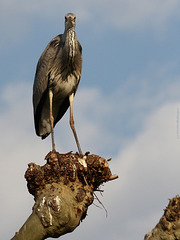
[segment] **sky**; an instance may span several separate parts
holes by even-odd
[[[32,104],[32,88],[37,62],[45,47],[52,38],[64,31],[64,17],[66,13],[71,12],[75,13],[77,17],[76,34],[83,48],[83,67],[81,81],[74,102],[74,116],[76,128],[83,152],[89,151],[107,159],[112,158],[109,164],[113,174],[118,174],[119,178],[102,186],[104,193],[99,199],[108,211],[107,218],[105,211],[92,204],[89,208],[87,217],[74,232],[61,237],[66,240],[83,239],[85,235],[87,240],[93,239],[114,240],[139,240],[155,226],[163,214],[163,210],[168,204],[168,199],[173,197],[180,193],[179,185],[180,153],[180,51],[179,43],[180,35],[180,0],[79,0],[75,1],[43,0],[36,1],[12,0],[0,0],[0,27],[1,31],[0,46],[0,130],[1,134],[0,143],[1,162],[0,175],[0,210],[1,220],[0,233],[1,239],[11,239],[20,228],[31,213],[34,202],[33,196],[28,193],[24,176],[28,163],[33,162],[40,165],[44,164],[44,158],[51,149],[50,136],[43,141],[35,135]],[[69,110],[55,128],[55,137],[57,152],[77,151],[74,139],[69,124]],[[96,199],[94,203],[98,205]]]

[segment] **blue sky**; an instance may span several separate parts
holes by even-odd
[[[0,185],[1,192],[0,199],[1,203],[0,212],[3,220],[0,231],[2,239],[10,239],[21,226],[30,214],[33,203],[33,198],[27,191],[24,176],[28,162],[34,162],[43,166],[45,156],[51,148],[50,137],[43,141],[35,135],[32,110],[32,88],[36,65],[39,57],[49,41],[55,36],[64,32],[64,15],[68,12],[74,12],[77,16],[77,23],[76,32],[83,49],[83,69],[81,81],[74,102],[75,124],[83,150],[98,154],[106,158],[112,157],[110,164],[112,172],[119,175],[119,179],[115,181],[104,185],[104,198],[99,197],[108,211],[107,219],[104,211],[92,205],[89,210],[88,216],[74,232],[63,237],[68,240],[80,238],[86,234],[86,239],[138,240],[154,227],[163,213],[163,210],[168,203],[168,199],[179,193],[180,143],[180,127],[176,120],[180,118],[177,111],[180,106],[180,49],[179,45],[180,33],[180,2],[176,0],[98,0],[68,0],[64,3],[58,0],[48,1],[0,0],[0,27],[1,31],[0,46],[1,91],[0,100],[1,154]],[[69,111],[55,128],[56,149],[60,152],[76,151],[76,147],[69,124]]]

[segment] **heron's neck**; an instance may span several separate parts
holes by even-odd
[[[74,57],[76,53],[77,43],[77,39],[76,34],[74,28],[70,29],[65,33],[65,46],[67,49],[69,57],[73,57],[72,58]]]

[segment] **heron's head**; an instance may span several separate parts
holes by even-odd
[[[65,16],[65,31],[67,31],[72,28],[75,28],[76,22],[76,18],[75,14],[71,13],[67,13]]]

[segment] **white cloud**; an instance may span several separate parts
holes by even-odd
[[[38,21],[43,21],[46,26],[50,20],[61,22],[65,13],[70,11],[75,12],[78,16],[79,22],[99,31],[106,30],[110,27],[125,30],[146,29],[150,28],[154,29],[158,29],[158,32],[167,28],[172,19],[179,19],[179,14],[180,4],[178,0],[153,0],[149,1],[139,0],[114,0],[110,1],[104,0],[95,1],[85,0],[79,0],[75,1],[69,0],[63,2],[56,0],[53,1],[43,0],[27,2],[20,0],[15,1],[13,0],[1,0],[0,17],[0,26],[2,31],[0,45],[2,48],[5,43],[8,44],[17,41],[22,41],[28,34],[32,28],[36,28]]]
[[[168,0],[165,1],[161,0],[155,1],[157,0],[149,1],[140,0],[136,1],[132,0],[127,1],[123,0],[119,1],[118,0],[113,2],[115,3],[111,5],[109,5],[110,9],[110,11],[108,7],[109,12],[113,13],[113,17],[109,19],[113,24],[119,28],[123,28],[124,29],[129,28],[133,29],[145,27],[145,28],[150,27],[155,28],[164,26],[170,19],[172,16],[177,17],[178,13],[177,9],[180,5],[179,6],[179,1],[175,0],[174,1]],[[108,1],[106,1],[106,4],[108,4]],[[105,21],[108,21],[107,17]]]
[[[166,104],[156,110],[150,115],[146,117],[144,129],[137,137],[120,152],[115,161],[113,161],[112,169],[119,174],[119,185],[114,188],[108,187],[107,192],[108,196],[109,206],[119,206],[116,210],[116,220],[121,224],[124,218],[127,222],[116,230],[119,235],[119,238],[127,239],[143,239],[143,235],[149,231],[154,227],[163,213],[163,210],[168,203],[168,198],[174,197],[177,194],[179,194],[179,187],[180,181],[178,175],[180,164],[179,158],[180,154],[180,141],[177,137],[177,125],[176,121],[177,113],[177,109],[180,105],[180,102],[175,102],[170,104]],[[126,236],[123,236],[123,225],[128,225],[127,229]]]

